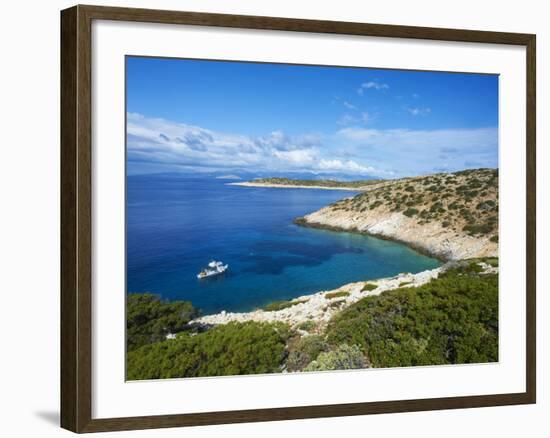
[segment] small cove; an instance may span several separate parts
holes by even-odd
[[[418,272],[440,266],[439,261],[421,254],[402,244],[357,234],[300,227],[292,223],[294,218],[304,215],[345,197],[354,196],[353,192],[330,190],[244,187],[227,185],[227,181],[210,178],[187,178],[171,175],[129,176],[127,180],[127,292],[154,292],[166,300],[189,300],[205,314],[227,311],[249,311],[275,301],[336,288],[350,282],[391,276],[403,272]],[[225,275],[199,281],[195,275],[212,259],[221,260],[231,266]]]

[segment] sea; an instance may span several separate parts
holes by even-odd
[[[171,175],[136,175],[127,177],[126,232],[126,284],[128,293],[153,292],[165,300],[188,300],[205,315],[223,311],[234,312],[251,311],[272,302],[337,288],[347,283],[392,276],[402,272],[414,273],[440,266],[440,261],[421,254],[402,244],[363,235],[302,227],[294,224],[293,219],[315,211],[338,200],[357,194],[350,191],[313,189],[260,188],[229,185],[227,180],[210,177],[184,177]],[[197,275],[213,259],[229,265],[227,272],[219,276],[198,280]]]

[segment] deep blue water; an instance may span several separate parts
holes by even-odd
[[[154,292],[169,300],[189,300],[206,314],[222,311],[248,311],[277,300],[284,300],[307,294],[338,287],[346,283],[395,275],[400,272],[417,272],[439,266],[439,261],[420,254],[401,244],[365,236],[300,227],[293,224],[292,220],[354,193],[344,191],[301,189],[252,188],[227,185],[227,180],[185,178],[173,176],[129,176],[127,182],[127,292]],[[229,271],[222,276],[199,280],[195,276],[212,258],[229,264]]]

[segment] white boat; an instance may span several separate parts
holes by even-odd
[[[219,275],[225,272],[229,268],[228,264],[224,264],[220,261],[211,261],[208,265],[208,267],[202,270],[197,276],[198,279],[202,279],[208,277]]]

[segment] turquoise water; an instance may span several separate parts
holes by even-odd
[[[249,311],[274,301],[290,299],[302,295],[335,288],[350,282],[391,276],[401,272],[417,272],[439,266],[439,262],[398,243],[355,234],[306,228],[293,225],[292,220],[355,193],[332,190],[255,188],[226,185],[228,181],[213,179],[195,179],[172,176],[129,176],[127,182],[127,292],[151,292],[159,294],[166,300],[189,300],[205,314],[227,311]],[[212,258],[229,264],[229,271],[221,276],[198,281],[196,275]]]

